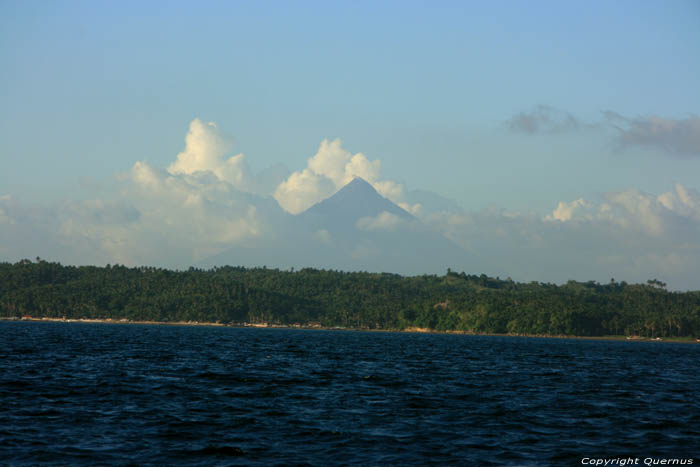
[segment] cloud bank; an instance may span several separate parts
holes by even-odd
[[[403,185],[390,180],[382,180],[380,176],[381,164],[379,160],[370,161],[364,154],[360,153],[353,154],[343,148],[341,140],[337,139],[331,141],[324,139],[321,143],[315,155],[308,159],[306,168],[293,173],[277,187],[274,197],[282,208],[295,215],[307,209],[316,203],[330,196],[348,183],[355,177],[360,177],[372,184],[379,193],[410,211],[420,209],[415,205],[411,205],[405,202],[405,191]]]
[[[204,122],[196,118],[190,123],[188,132],[185,138],[185,149],[176,156],[176,160],[167,167],[167,172],[173,176],[184,176],[205,173],[213,174],[219,181],[228,183],[232,187],[240,191],[263,195],[271,195],[282,180],[288,176],[289,171],[281,164],[270,167],[255,175],[251,172],[244,153],[228,156],[235,145],[232,138],[221,131],[215,122]]]
[[[283,254],[296,246],[288,239],[306,237],[324,248],[349,248],[349,254],[365,258],[376,254],[366,244],[342,242],[327,230],[298,230],[290,213],[297,213],[335,192],[355,176],[363,177],[385,196],[418,214],[425,228],[433,229],[474,255],[474,261],[461,267],[469,273],[485,273],[522,281],[609,280],[645,281],[657,277],[677,289],[700,289],[700,192],[677,183],[671,190],[656,195],[635,190],[608,192],[593,199],[553,200],[551,212],[543,215],[497,209],[467,211],[433,193],[406,190],[403,185],[382,176],[380,161],[346,151],[339,140],[323,140],[304,168],[290,173],[280,166],[252,175],[243,154],[231,155],[234,143],[213,124],[194,119],[189,126],[184,148],[164,170],[139,160],[115,179],[114,195],[75,201],[57,202],[50,206],[28,205],[8,194],[0,195],[0,258],[11,261],[38,256],[73,264],[101,264],[152,265],[183,268],[232,248],[247,248],[255,259],[255,247]],[[353,227],[364,235],[398,235],[414,226],[384,211],[376,216],[360,218]],[[308,264],[331,268],[323,254],[309,250]],[[388,263],[385,270],[402,273]],[[662,131],[682,132],[676,128]]]
[[[668,279],[672,287],[679,289],[698,289],[697,275],[700,271],[700,192],[677,184],[673,190],[657,195],[631,190],[606,193],[597,201],[579,199],[572,201],[560,201],[550,214],[541,217],[533,213],[490,209],[474,212],[440,212],[431,214],[429,222],[452,240],[479,256],[475,269],[492,275],[509,276],[521,281],[560,282],[567,279],[605,281],[612,277],[620,280],[644,282],[657,276]]]

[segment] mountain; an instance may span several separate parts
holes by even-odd
[[[354,227],[358,220],[367,217],[375,217],[385,212],[397,217],[402,220],[411,221],[416,220],[413,216],[403,209],[379,194],[370,183],[359,177],[355,177],[354,179],[330,197],[314,205],[299,215],[307,224],[326,229],[330,231]]]
[[[279,225],[271,226],[277,234],[263,238],[244,247],[233,248],[202,263],[203,267],[223,264],[287,268],[311,267],[354,271],[389,272],[409,275],[424,274],[444,274],[447,269],[468,270],[473,260],[472,255],[394,203],[380,195],[371,184],[357,177],[333,195],[295,216],[278,217]]]

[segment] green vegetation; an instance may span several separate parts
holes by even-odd
[[[124,319],[146,321],[190,321],[231,323],[308,324],[317,323],[321,326],[372,329],[404,329],[412,327],[466,332],[595,336],[610,335],[638,335],[652,337],[700,336],[700,292],[668,292],[662,282],[655,280],[642,284],[581,282],[571,281],[563,285],[539,283],[522,283],[449,271],[443,276],[428,275],[407,277],[392,274],[354,273],[306,268],[295,272],[264,268],[222,267],[205,270],[174,271],[149,267],[128,268],[123,266],[65,266],[37,259],[36,263],[25,259],[15,264],[0,263],[0,316],[9,317],[25,316],[79,319]]]

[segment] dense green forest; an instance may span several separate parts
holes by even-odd
[[[373,329],[403,329],[414,327],[443,331],[458,330],[466,332],[595,336],[608,335],[638,335],[651,337],[700,336],[700,292],[668,292],[661,281],[651,280],[644,284],[582,282],[570,281],[562,285],[535,282],[525,283],[449,271],[443,276],[429,275],[406,277],[394,274],[305,269],[287,271],[267,268],[219,267],[208,270],[194,269],[178,271],[149,267],[129,268],[117,265],[74,267],[37,259],[0,264],[0,316],[9,317],[27,316],[78,319],[124,319],[146,321],[191,321],[239,324],[258,323]]]

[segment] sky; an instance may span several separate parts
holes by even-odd
[[[150,263],[181,268],[253,237],[282,238],[265,204],[245,194],[273,200],[292,215],[327,197],[355,175],[366,177],[381,193],[483,260],[464,269],[472,273],[487,272],[526,281],[609,280],[643,281],[657,277],[676,289],[700,289],[700,3],[694,0],[659,1],[338,2],[28,2],[0,0],[0,262],[38,256],[73,264]]]

